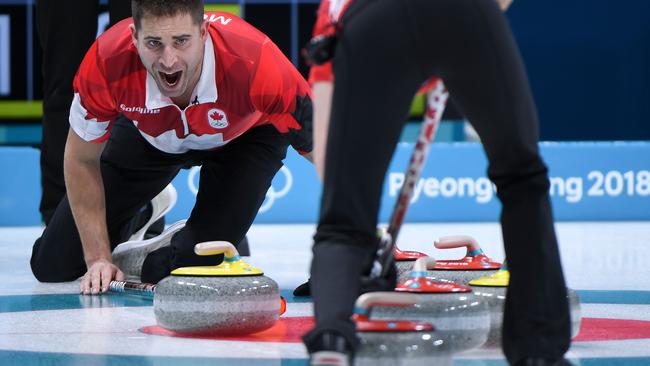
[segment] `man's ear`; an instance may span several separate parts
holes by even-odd
[[[205,19],[201,25],[201,32],[200,30],[201,40],[204,41],[205,41],[207,37],[208,31],[208,21],[206,20]]]
[[[134,24],[130,24],[129,27],[131,34],[132,42],[135,47],[137,47],[137,29],[136,29]]]

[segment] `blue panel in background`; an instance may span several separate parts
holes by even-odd
[[[13,226],[40,225],[40,214],[38,209],[41,193],[39,163],[39,150],[25,147],[0,147],[0,172],[2,179],[0,179],[0,226]]]
[[[618,220],[650,220],[650,142],[603,142],[599,143],[541,143],[541,151],[550,168],[551,192],[556,219],[563,221]],[[434,222],[497,221],[500,207],[493,187],[486,177],[486,161],[481,146],[475,143],[432,144],[428,162],[417,185],[407,217],[408,222]],[[256,223],[312,223],[316,220],[321,187],[312,166],[291,150],[286,160],[286,167],[278,174],[257,218]],[[413,148],[412,143],[401,143],[397,149],[386,178],[379,221],[387,222],[403,179],[405,170]],[[187,217],[193,203],[191,191],[196,185],[196,175],[182,173],[173,181],[184,201],[172,213],[171,219],[175,220]]]
[[[562,220],[650,220],[650,144],[643,142],[634,143],[628,142],[584,143],[546,143],[542,145],[542,154],[550,168],[549,174],[551,178],[551,192],[556,216]]]
[[[541,143],[541,151],[550,168],[551,192],[556,219],[561,221],[624,220],[650,220],[650,142],[604,142],[600,143]],[[478,143],[439,143],[432,145],[428,162],[416,187],[414,197],[406,219],[409,222],[439,222],[494,221],[498,219],[499,204],[492,185],[485,176],[486,166],[485,156]],[[321,186],[312,164],[291,150],[285,161],[286,165],[275,178],[257,217],[256,223],[314,223],[317,217]],[[40,181],[38,167],[38,149],[3,147],[0,151],[0,170],[4,176],[0,183],[0,226],[38,225],[40,220],[38,209],[40,197]],[[387,222],[392,209],[413,147],[412,143],[401,143],[398,147],[386,178],[379,221]],[[195,199],[199,168],[181,171],[173,182],[179,193],[179,201],[168,217],[168,223],[188,217]]]

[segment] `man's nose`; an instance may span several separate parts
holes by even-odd
[[[162,53],[160,58],[160,62],[164,67],[169,69],[173,67],[177,60],[177,56],[176,51],[173,47],[165,47]]]

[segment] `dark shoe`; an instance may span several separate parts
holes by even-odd
[[[512,366],[574,366],[564,358],[562,358],[559,360],[552,360],[544,358],[527,358],[516,363]]]
[[[362,294],[370,292],[385,291],[394,291],[397,284],[397,269],[394,263],[393,263],[385,277],[375,278],[377,279],[371,279],[366,276],[362,277],[360,293]]]
[[[310,281],[311,280],[307,280],[306,282],[302,284],[295,288],[293,292],[293,296],[298,297],[306,297],[311,296]]]
[[[324,332],[317,337],[308,347],[310,355],[310,366],[352,366],[352,351],[346,339],[336,332]]]
[[[172,250],[171,246],[164,246],[148,254],[145,259],[142,265],[141,275],[140,279],[143,283],[156,284],[167,276],[169,276],[172,268]]]
[[[371,279],[367,277],[362,277],[361,284],[360,294],[378,291],[392,291],[396,288],[397,272],[396,266],[393,264],[388,273],[386,278]],[[304,297],[311,296],[310,281],[310,280],[300,285],[293,290],[293,295],[297,297]]]
[[[112,259],[114,264],[126,275],[128,279],[132,279],[141,277],[142,268],[145,260],[149,254],[161,248],[170,246],[172,237],[185,226],[186,220],[181,220],[171,225],[162,233],[158,236],[145,240],[135,240],[122,243],[115,248],[112,253]],[[169,269],[169,266],[164,269]]]
[[[247,236],[245,236],[243,240],[237,245],[236,244],[236,248],[240,256],[250,256],[249,242]]]
[[[164,231],[166,222],[164,216],[162,216],[156,221],[152,223],[146,231],[144,235],[144,240],[149,239],[155,237],[159,235]]]

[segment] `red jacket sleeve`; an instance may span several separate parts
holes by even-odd
[[[105,68],[98,54],[98,43],[96,41],[88,51],[81,64],[73,81],[74,97],[71,107],[69,120],[71,128],[84,140],[92,142],[102,142],[108,139],[111,124],[119,114],[118,110],[110,91],[109,85],[105,76]]]

